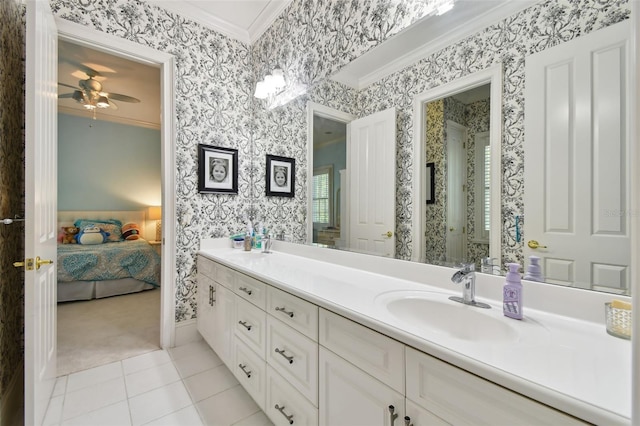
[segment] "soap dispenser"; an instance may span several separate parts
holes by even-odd
[[[523,319],[522,298],[522,289],[523,289],[519,272],[520,265],[517,263],[507,263],[508,271],[506,275],[505,284],[503,288],[503,312],[505,316],[516,319]]]
[[[532,255],[529,258],[529,266],[527,267],[527,271],[523,278],[526,280],[541,282],[544,282],[544,277],[542,273],[542,269],[540,263],[540,257]]]

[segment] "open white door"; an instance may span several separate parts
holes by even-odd
[[[623,22],[531,56],[526,62],[525,123],[525,196],[524,255],[540,255],[547,281],[559,284],[622,293],[628,291],[630,284],[630,206],[629,89],[629,22]]]
[[[48,1],[28,0],[27,5],[26,42],[26,117],[25,178],[25,349],[25,425],[41,425],[56,380],[56,265],[50,262],[56,259],[57,169],[57,32],[55,22]]]
[[[457,264],[466,261],[466,236],[465,232],[467,208],[465,188],[466,184],[467,162],[465,149],[466,127],[452,121],[447,121],[446,126],[447,183],[446,203],[447,207],[446,260]]]
[[[395,153],[396,141],[396,113],[394,107],[363,118],[355,120],[348,124],[347,132],[350,138],[348,145],[347,158],[350,199],[349,244],[351,250],[366,253],[378,254],[388,257],[395,257],[395,207],[396,157]]]

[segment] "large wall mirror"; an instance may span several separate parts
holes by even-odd
[[[503,274],[505,263],[516,261],[526,267],[529,255],[546,254],[544,237],[537,237],[538,247],[530,248],[535,235],[525,235],[526,224],[532,224],[535,214],[526,205],[532,182],[526,183],[527,160],[525,140],[531,136],[531,126],[538,126],[537,132],[545,134],[543,124],[525,124],[525,63],[538,62],[537,55],[523,52],[550,51],[556,45],[569,45],[572,40],[540,48],[541,41],[514,30],[511,39],[500,38],[505,28],[495,25],[475,30],[473,44],[465,44],[458,36],[449,45],[438,38],[438,44],[417,63],[362,85],[336,85],[344,82],[342,70],[328,78],[315,82],[306,95],[307,155],[305,242],[336,248],[350,248],[344,237],[350,225],[347,212],[351,203],[344,196],[346,183],[336,165],[330,173],[333,184],[326,210],[331,213],[323,225],[313,221],[314,187],[314,173],[323,167],[313,163],[313,123],[330,119],[345,124],[390,108],[396,109],[396,146],[390,160],[395,171],[395,195],[387,202],[395,207],[395,226],[390,237],[395,243],[395,258],[453,266],[465,261],[475,263],[478,271]],[[571,274],[571,265],[563,259],[556,259],[548,266],[551,283],[626,295],[630,294],[629,267],[613,259],[603,260],[594,273],[598,280],[584,283]],[[629,233],[629,220],[613,220],[625,213],[625,201],[634,189],[629,178],[630,163],[620,162],[618,197],[614,200],[607,191],[606,180],[601,181],[597,195],[612,200],[597,224],[604,234]],[[602,148],[598,158],[627,158],[612,154],[628,152],[628,111],[622,107],[611,121],[605,123],[610,134],[621,134],[615,153]],[[509,16],[509,26],[535,25],[543,35],[546,22],[538,20],[540,5]],[[624,59],[629,46],[622,44],[617,70],[611,60],[601,62],[622,76],[616,93],[628,93],[628,79],[632,77]],[[614,166],[609,162],[598,170],[588,168],[594,162],[573,160],[563,168],[561,155],[556,155],[553,172],[586,168],[595,176]],[[608,27],[628,25],[621,32],[629,36],[628,22],[608,22],[575,39],[604,40]],[[558,99],[565,92],[550,87]],[[516,56],[504,55],[509,49],[520,52]],[[587,19],[576,15],[577,26]],[[489,259],[489,268],[483,268],[482,259]],[[548,205],[547,210],[557,212],[558,208]],[[571,152],[571,144],[565,144],[566,152]],[[376,48],[363,56],[376,54]],[[612,93],[603,87],[601,93]]]

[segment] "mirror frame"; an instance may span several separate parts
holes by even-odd
[[[312,101],[308,101],[307,104],[307,225],[307,244],[313,244],[313,175],[313,150],[314,146],[313,139],[314,115],[316,115],[347,124],[346,146],[348,153],[350,145],[349,123],[359,117]]]
[[[414,177],[412,235],[412,261],[425,263],[425,254],[426,238],[425,234],[426,224],[426,203],[421,200],[426,200],[426,107],[427,103],[490,83],[490,132],[491,160],[490,257],[496,259],[497,263],[501,268],[501,240],[502,230],[501,203],[495,200],[501,200],[501,190],[502,186],[501,177],[502,119],[502,63],[490,67],[428,90],[419,94],[414,97],[414,115],[413,119],[414,127],[414,164],[413,173]]]

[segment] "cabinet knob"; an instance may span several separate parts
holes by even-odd
[[[244,292],[248,295],[251,295],[252,294],[252,290],[250,290],[245,287],[240,287],[239,290]]]
[[[404,422],[405,426],[413,426],[413,424],[412,424],[409,416],[405,416],[404,418]]]
[[[285,307],[276,307],[275,310],[283,313],[287,315],[291,318],[295,317],[293,311],[287,311],[286,312]]]
[[[238,321],[239,324],[243,326],[248,330],[246,331],[251,331],[252,326],[247,323],[248,322],[242,321]]]
[[[277,353],[284,357],[291,365],[293,362],[293,356],[288,356],[285,354],[285,350],[281,350],[278,348],[276,348],[275,351]]]
[[[289,415],[287,415],[284,411],[285,406],[280,407],[278,404],[277,405],[276,403],[274,408],[282,414],[287,420],[290,425],[294,423],[293,418],[293,414]]]
[[[396,418],[399,416],[397,415],[399,414],[395,413],[395,408],[393,405],[389,405],[388,408],[390,415],[390,425],[393,426]]]

